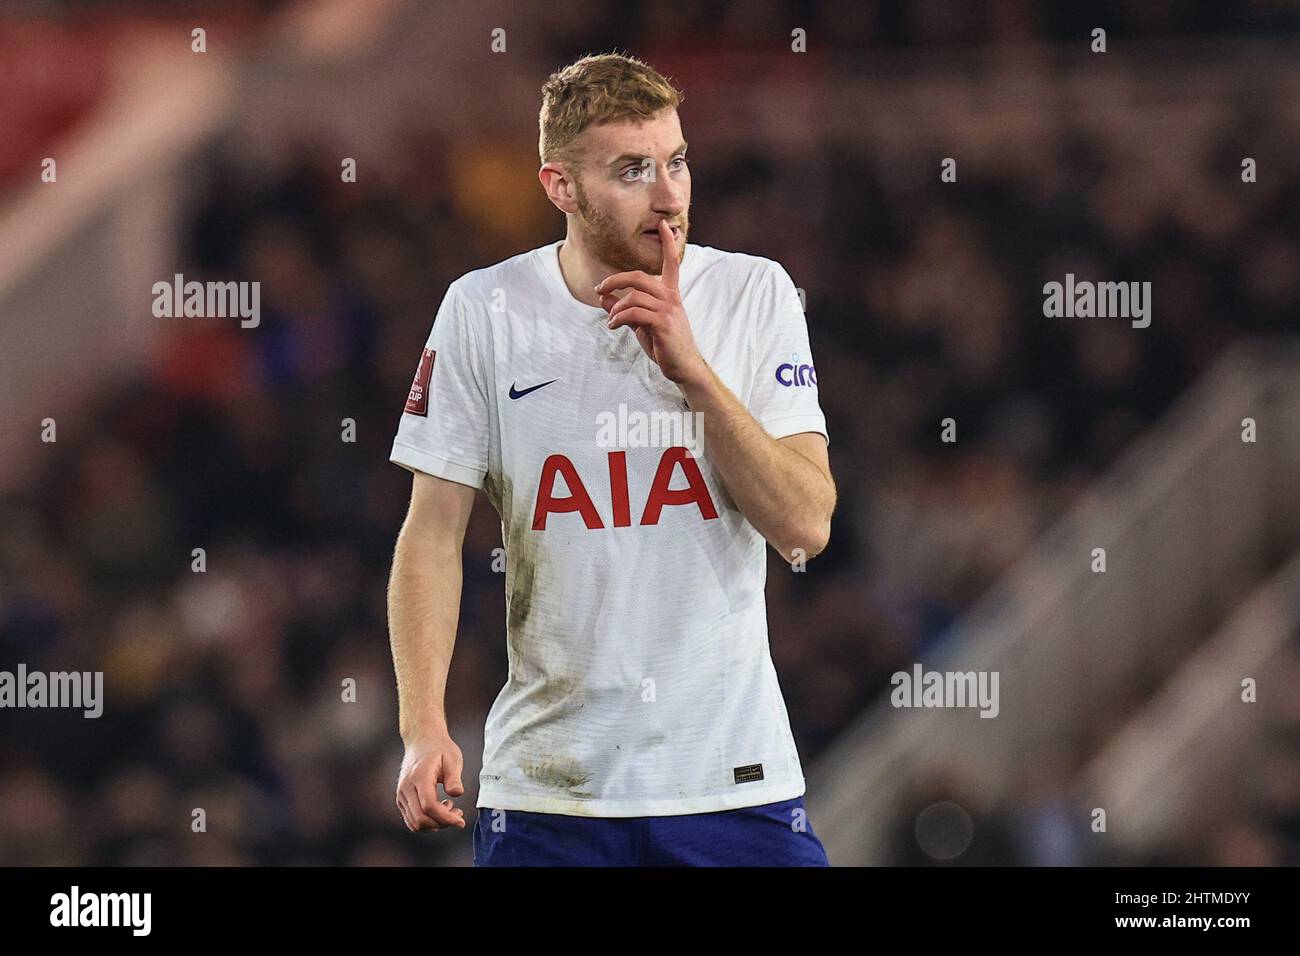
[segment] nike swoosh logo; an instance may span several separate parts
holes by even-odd
[[[521,390],[517,390],[513,383],[509,392],[509,396],[512,400],[516,400],[525,396],[558,380],[552,380]]]

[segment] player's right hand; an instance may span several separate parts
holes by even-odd
[[[441,782],[448,797],[462,796],[464,792],[461,777],[463,766],[462,751],[446,733],[424,741],[407,743],[397,786],[396,802],[408,829],[413,832],[434,831],[448,827],[466,828],[463,810],[454,807],[452,799],[439,800],[437,786]]]

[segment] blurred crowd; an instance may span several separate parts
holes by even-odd
[[[1102,838],[1090,830],[1093,807],[1070,778],[1077,765],[1066,754],[1033,766],[1014,782],[1008,802],[990,802],[975,783],[945,769],[919,774],[906,791],[888,834],[892,863],[911,866],[953,862],[970,866],[1182,866],[1271,867],[1300,865],[1300,696],[1286,690],[1300,686],[1300,632],[1297,628],[1277,660],[1268,666],[1269,685],[1278,691],[1259,723],[1259,735],[1249,740],[1235,756],[1248,793],[1243,805],[1220,784],[1191,795],[1193,806],[1177,832],[1140,851],[1125,851],[1119,841]],[[1112,834],[1124,825],[1112,815],[1105,823]]]
[[[214,45],[240,41],[265,23],[270,15],[285,5],[282,0],[27,0],[0,4],[0,130],[4,131],[5,148],[0,151],[0,188],[34,184],[42,172],[41,161],[52,154],[52,146],[89,118],[113,88],[114,57],[144,37],[168,33],[182,50],[190,45],[190,30],[198,24],[214,36]],[[0,207],[7,197],[0,191]]]
[[[255,331],[224,320],[182,320],[165,327],[151,373],[87,400],[88,439],[52,446],[38,480],[0,505],[0,667],[104,671],[111,699],[98,721],[74,713],[6,712],[0,742],[0,862],[90,864],[466,864],[470,834],[408,835],[392,800],[401,754],[385,610],[386,576],[412,479],[386,458],[421,346],[448,283],[467,271],[563,235],[558,212],[519,249],[504,250],[459,189],[456,143],[413,125],[402,170],[341,184],[334,152],[308,142],[275,167],[213,147],[191,215],[183,268],[187,278],[256,277],[262,284],[262,322]],[[829,198],[815,220],[787,187],[792,171],[755,141],[693,160],[692,242],[781,259],[807,294],[808,318],[840,498],[829,549],[796,575],[773,553],[768,588],[771,647],[805,769],[848,721],[889,688],[889,675],[941,646],[951,624],[1236,335],[1284,330],[1300,306],[1300,171],[1275,168],[1258,188],[1242,188],[1237,169],[1243,140],[1294,152],[1298,133],[1258,108],[1206,129],[1195,178],[1134,184],[1124,144],[1063,121],[1037,165],[964,167],[960,191],[885,178],[869,149],[819,143],[821,161],[800,168],[801,188]],[[448,688],[450,727],[466,758],[466,818],[472,823],[483,719],[506,674],[502,575],[492,570],[500,520],[480,499],[466,539],[461,623]],[[1061,805],[1080,753],[1020,788],[1024,802],[979,820],[968,863],[1093,863]],[[1282,762],[1268,802],[1220,843],[1170,849],[1176,862],[1298,862],[1300,803],[1294,762]],[[1152,280],[1160,319],[1138,334],[1123,321],[1044,322],[1041,287],[1068,267],[1117,280]],[[895,862],[934,860],[904,836]],[[957,443],[938,441],[941,419],[958,419]]]

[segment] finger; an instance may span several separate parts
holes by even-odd
[[[633,291],[614,302],[607,310],[612,317],[627,308],[638,307],[656,311],[662,301],[639,291]]]
[[[413,823],[404,797],[399,793],[396,803],[398,807],[404,823],[408,830],[414,832],[418,829],[417,825]]]
[[[407,814],[411,822],[413,831],[417,832],[439,829],[437,821],[423,810],[414,787],[410,786],[403,794],[403,798]]]
[[[677,258],[677,249],[672,231],[665,220],[660,220],[658,227],[663,253],[663,261],[661,273],[661,280],[665,285],[674,290],[678,289],[679,264]]]
[[[599,304],[607,313],[611,311],[615,305],[627,297],[633,294],[635,290],[627,289],[621,289],[611,293],[604,293],[599,296]]]
[[[436,826],[456,826],[463,822],[463,816],[459,818],[450,798],[442,803],[436,798],[436,782],[422,788],[417,782],[418,805],[432,820]]]
[[[405,803],[408,816],[414,825],[413,830],[436,828],[436,821],[423,811],[417,788],[412,782],[408,781],[402,787],[401,796]]]
[[[650,276],[640,270],[615,274],[608,277],[595,287],[597,294],[623,289],[636,289],[647,293],[658,298],[663,296],[665,291],[664,285],[659,278]]]
[[[450,800],[444,801],[450,809],[457,815],[459,828],[464,829],[466,825],[464,813],[463,809],[454,807]]]
[[[450,798],[445,798],[438,804],[443,808],[449,811],[454,815],[454,820],[451,826],[457,826],[463,829],[465,825],[464,811],[462,809],[455,807],[453,802]]]
[[[443,780],[443,787],[446,793],[451,796],[460,796],[464,794],[464,789],[461,778],[461,774],[463,767],[463,758],[452,762],[446,767]]]
[[[622,310],[612,317],[607,324],[609,329],[615,329],[625,326],[631,326],[636,328],[655,329],[658,325],[660,316],[658,312],[646,308],[634,307]]]

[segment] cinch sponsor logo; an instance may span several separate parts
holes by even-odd
[[[662,453],[639,523],[643,525],[657,525],[664,506],[696,505],[702,520],[716,519],[718,514],[698,465],[685,447],[671,447]],[[543,463],[539,481],[532,531],[546,531],[548,515],[578,512],[589,530],[604,529],[606,525],[573,462],[563,454],[552,454]],[[626,451],[607,452],[612,527],[628,527],[632,524],[626,456]],[[688,486],[682,489],[671,489],[679,465]],[[568,495],[557,495],[554,488],[558,477],[567,489]]]
[[[779,384],[788,387],[806,386],[810,387],[818,385],[813,364],[803,364],[785,363],[777,367],[775,375]]]

